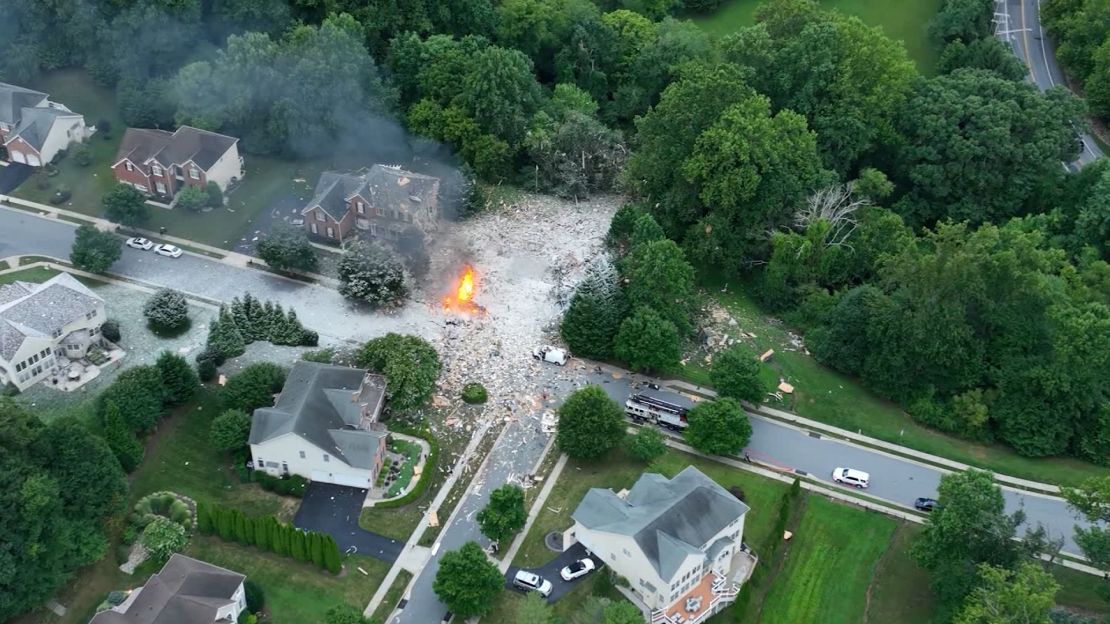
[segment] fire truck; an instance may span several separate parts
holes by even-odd
[[[694,407],[694,402],[681,394],[653,389],[644,389],[631,394],[626,401],[625,406],[626,414],[634,420],[642,423],[647,422],[676,431],[684,429],[688,426],[687,419],[687,412]]]

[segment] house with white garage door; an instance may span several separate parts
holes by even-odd
[[[299,475],[313,481],[369,489],[374,485],[384,460],[388,431],[379,421],[385,395],[385,378],[359,369],[304,361],[299,361],[294,365],[274,406],[254,410],[249,440],[254,467],[275,476]]]
[[[59,152],[73,144],[85,141],[92,132],[86,125],[84,117],[61,104],[50,100],[47,94],[0,82],[0,142],[5,148],[11,162],[38,167],[52,162]]]

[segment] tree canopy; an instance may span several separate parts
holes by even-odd
[[[558,409],[559,419],[556,438],[560,450],[573,458],[591,461],[600,459],[622,443],[625,437],[625,422],[623,410],[620,405],[610,398],[600,386],[589,385],[572,393]]]
[[[485,614],[492,608],[495,597],[504,589],[505,579],[495,564],[491,562],[478,544],[472,541],[465,544],[457,550],[445,553],[440,560],[433,586],[434,591],[441,601],[458,617],[468,618]]]
[[[362,346],[355,356],[357,364],[386,376],[386,391],[390,409],[402,411],[419,407],[431,399],[441,368],[441,363],[438,353],[428,342],[416,336],[391,333],[371,340]]]
[[[86,224],[77,228],[69,259],[77,268],[96,273],[104,273],[122,255],[122,241],[116,236],[108,232],[101,232],[91,225]]]
[[[506,484],[492,491],[487,505],[478,513],[476,517],[483,534],[491,540],[503,543],[523,527],[527,518],[527,512],[525,508],[523,491],[520,487],[513,484]]]
[[[683,432],[684,439],[693,447],[704,453],[718,455],[731,455],[739,452],[749,443],[752,433],[752,428],[747,415],[740,404],[734,399],[725,397],[712,401],[702,401],[687,413],[688,426]]]

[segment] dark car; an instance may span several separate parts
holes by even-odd
[[[925,512],[931,512],[939,505],[935,499],[922,497],[916,499],[914,503],[915,509]]]

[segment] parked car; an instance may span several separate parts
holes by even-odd
[[[586,558],[576,561],[561,569],[560,575],[564,581],[570,581],[584,576],[595,569],[595,564],[591,558]]]
[[[126,245],[133,248],[143,250],[149,250],[154,247],[154,243],[147,239],[139,237],[133,237],[126,240]]]
[[[552,590],[552,583],[533,573],[522,570],[518,570],[513,580],[513,584],[515,587],[525,591],[535,591],[544,597],[548,597]]]
[[[556,364],[561,366],[565,365],[567,361],[567,357],[566,353],[563,349],[559,349],[552,346],[542,346],[534,349],[532,354],[535,359]]]
[[[183,253],[182,249],[173,245],[167,244],[160,244],[154,247],[154,252],[160,255],[176,258],[181,256]]]
[[[931,512],[938,506],[938,502],[933,498],[920,497],[915,500],[914,505],[915,509],[925,512]]]
[[[832,477],[835,482],[852,486],[863,489],[869,487],[869,474],[865,472],[849,468],[838,467],[832,472]]]

